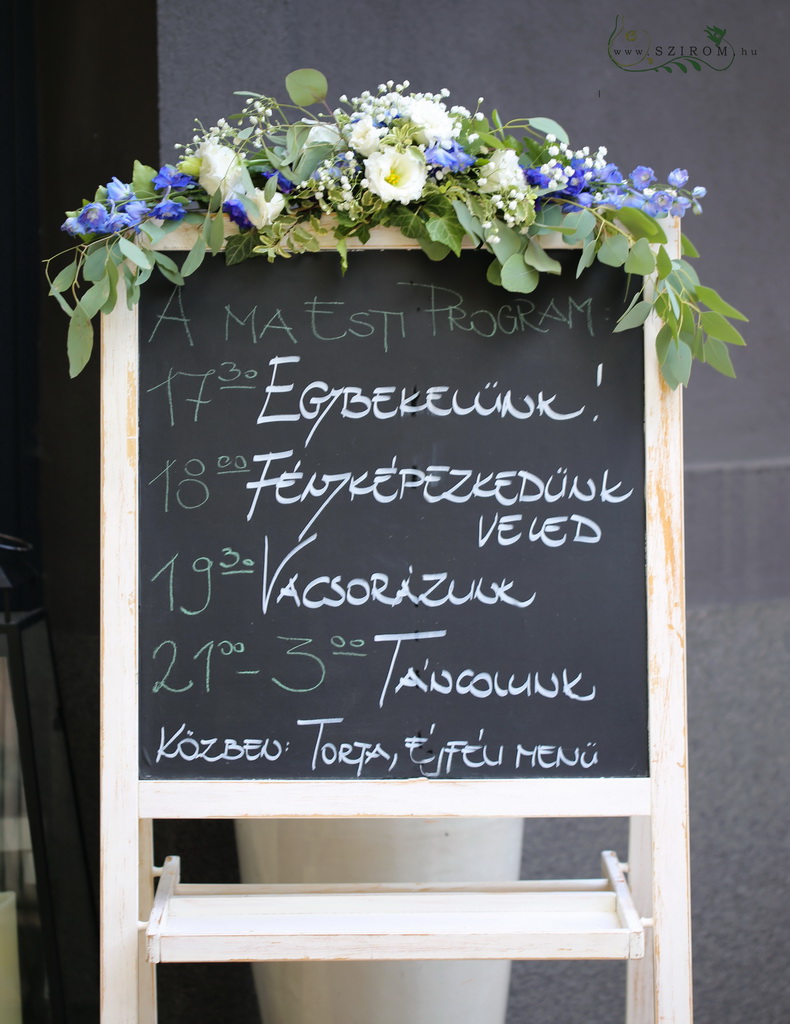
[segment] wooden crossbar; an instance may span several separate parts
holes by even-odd
[[[179,857],[166,859],[147,930],[147,954],[150,962],[185,962],[419,959],[636,959],[644,956],[644,932],[615,853],[604,853],[604,879],[544,880],[506,884],[382,885],[181,885]]]

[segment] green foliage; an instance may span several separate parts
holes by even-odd
[[[67,349],[70,377],[74,378],[80,373],[87,363],[91,355],[93,344],[93,327],[90,318],[78,303],[71,317],[67,340]]]
[[[553,119],[544,117],[531,117],[529,120],[529,126],[544,135],[553,134],[557,140],[567,145],[569,141],[567,133],[564,128]]]
[[[526,265],[520,253],[515,253],[506,260],[501,269],[501,284],[507,290],[512,292],[527,293],[534,291],[539,281],[539,274],[537,270]]]
[[[285,80],[286,89],[292,102],[300,106],[308,106],[326,99],[328,88],[327,80],[321,72],[315,69],[299,69],[288,74]]]
[[[616,268],[624,265],[629,255],[629,248],[628,239],[623,234],[614,234],[606,237],[597,253],[597,257],[600,262]]]
[[[505,123],[496,110],[487,115],[444,104],[441,95],[419,94],[421,104],[433,105],[433,115],[453,125],[431,156],[430,133],[413,105],[400,106],[404,86],[381,85],[378,99],[368,92],[332,111],[326,103],[327,80],[317,69],[303,68],[288,74],[285,86],[293,107],[257,93],[238,93],[249,99],[242,113],[209,129],[201,127],[179,164],[159,171],[136,160],[129,187],[112,182],[97,189],[94,202],[68,215],[67,230],[80,239],[53,278],[47,268],[50,293],[70,319],[68,346],[70,373],[77,374],[90,356],[93,334],[90,322],[99,313],[110,313],[120,298],[131,310],[152,273],[178,286],[200,267],[207,253],[223,253],[229,266],[260,255],[270,261],[320,249],[320,236],[331,233],[345,273],[349,238],[365,244],[376,226],[393,227],[416,242],[432,261],[459,256],[468,241],[492,255],[485,280],[512,293],[532,293],[543,274],[561,275],[565,265],[539,243],[554,232],[580,253],[573,269],[577,278],[596,262],[620,269],[635,282],[637,291],[613,328],[618,332],[641,327],[653,313],[660,322],[656,343],[660,368],[671,388],[687,384],[694,359],[727,376],[735,376],[728,348],[745,344],[733,322],[747,318],[700,279],[690,260],[699,254],[684,235],[679,259],[669,248],[663,213],[645,213],[659,204],[621,205],[626,197],[651,195],[634,175],[618,184],[619,202],[604,180],[593,176],[606,165],[602,148],[584,163],[592,171],[581,194],[565,188],[568,162],[592,151],[573,152],[564,129],[550,117],[530,117]],[[164,239],[181,224],[195,228],[195,242],[180,264],[164,251]],[[667,186],[677,201],[698,211],[702,189],[689,190],[677,185]],[[228,231],[227,209],[241,228]]]

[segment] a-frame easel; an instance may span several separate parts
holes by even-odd
[[[554,959],[615,958],[629,960],[627,1024],[690,1024],[691,1000],[683,560],[681,396],[663,384],[655,355],[656,322],[645,326],[645,419],[650,777],[621,779],[542,779],[491,781],[186,781],[140,781],[138,774],[137,697],[137,317],[122,304],[104,321],[102,344],[102,924],[102,1024],[152,1024],[156,1021],[155,962],[177,961],[371,958],[497,958]],[[576,817],[617,816],[631,819],[627,871],[614,855],[605,854],[601,879],[412,891],[409,887],[301,888],[190,886],[179,881],[177,858],[157,870],[152,867],[152,820],[163,818],[311,817],[446,816]],[[377,229],[367,248],[409,247],[400,234]],[[193,239],[186,228],[167,239],[168,249],[189,249]],[[463,927],[448,930],[446,911],[460,909]],[[406,935],[392,923],[411,916],[416,926]],[[290,906],[320,915],[321,926],[310,928],[310,914],[291,913]],[[154,898],[154,876],[162,876]],[[562,244],[547,235],[547,246]]]

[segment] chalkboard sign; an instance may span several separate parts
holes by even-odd
[[[622,271],[596,264],[575,280],[576,253],[560,254],[566,271],[527,296],[513,295],[485,282],[486,255],[474,252],[434,265],[419,250],[352,253],[346,276],[328,252],[267,265],[255,260],[233,268],[209,259],[183,288],[149,282],[142,300],[139,334],[139,635],[140,775],[141,779],[428,779],[636,777],[648,775],[643,352],[641,331],[611,334],[627,299]]]

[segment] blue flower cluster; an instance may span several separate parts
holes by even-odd
[[[438,143],[425,149],[425,159],[431,168],[458,173],[466,170],[475,164],[475,158],[464,151],[457,141],[453,140],[448,142]]]
[[[155,190],[162,193],[154,205],[137,197],[130,184],[124,183],[115,177],[105,186],[106,200],[88,203],[79,211],[68,217],[60,228],[73,236],[89,234],[111,234],[129,229],[139,233],[141,223],[148,218],[176,221],[181,220],[186,212],[184,205],[169,198],[172,189],[182,190],[196,184],[195,179],[170,165],[164,165],[151,182]]]
[[[564,213],[586,207],[603,206],[616,208],[634,207],[653,217],[669,215],[682,217],[689,208],[701,214],[701,207],[698,200],[706,195],[706,188],[698,186],[685,195],[678,193],[688,182],[688,172],[678,167],[668,175],[666,187],[652,187],[657,180],[653,168],[638,165],[625,179],[615,164],[592,158],[585,152],[575,155],[566,163],[553,159],[539,167],[525,168],[525,175],[529,184],[547,191],[536,202],[537,208],[549,201],[561,203]]]

